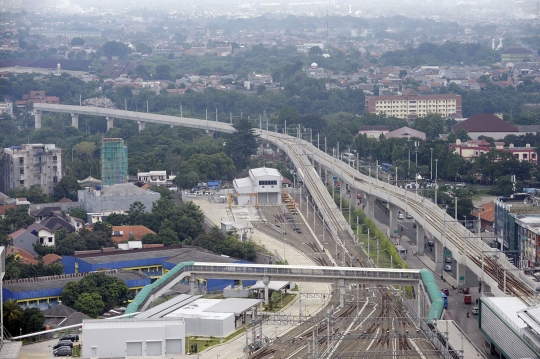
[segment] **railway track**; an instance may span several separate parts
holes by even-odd
[[[410,194],[386,183],[361,174],[344,163],[328,158],[327,160],[335,162],[341,173],[340,177],[353,184],[354,188],[372,188],[384,194],[388,198],[393,197],[405,203],[414,213],[418,214],[442,236],[458,250],[470,263],[474,263],[478,268],[482,268],[482,255],[483,245],[479,237],[469,236],[470,232],[456,222],[442,210],[431,203],[414,194]],[[309,187],[322,215],[324,216],[334,240],[340,247],[345,248],[349,251],[357,246],[345,246],[345,242],[352,242],[351,232],[346,229],[348,225],[328,194],[326,189],[318,178],[309,174],[313,167],[307,158],[317,150],[314,146],[305,141],[291,138],[282,134],[270,133],[271,135],[279,138],[286,148],[288,156],[293,157],[293,161],[305,173],[303,177],[304,181],[309,183]],[[499,289],[504,290],[504,272],[506,272],[506,291],[512,295],[518,297],[527,304],[531,306],[535,291],[527,285],[510,270],[503,268],[500,263],[490,258],[484,257],[484,273],[495,281]],[[359,257],[364,257],[363,253],[358,253]],[[323,153],[322,157],[331,157]]]

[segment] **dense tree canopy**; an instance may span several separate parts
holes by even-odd
[[[121,280],[100,272],[87,275],[82,280],[69,282],[64,288],[62,292],[62,303],[81,311],[89,316],[96,317],[104,311],[109,310],[118,305],[124,305],[128,300],[132,298],[133,294],[129,292],[127,285]]]

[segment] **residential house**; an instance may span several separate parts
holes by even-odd
[[[34,250],[33,244],[38,244],[38,236],[25,229],[20,229],[12,233],[8,234],[8,237],[12,239],[13,245],[23,249],[28,252],[34,256],[38,254]]]
[[[54,253],[50,253],[42,257],[43,262],[45,266],[52,264],[61,264],[62,257]]]
[[[34,265],[38,264],[38,260],[35,259],[33,254],[17,246],[11,246],[6,249],[6,257],[13,255],[11,256],[13,256],[22,263],[30,265]]]
[[[403,138],[407,139],[414,138],[418,138],[422,140],[426,140],[426,134],[420,131],[415,130],[405,126],[405,127],[400,128],[390,132],[388,132],[384,134],[387,139],[392,138]]]
[[[142,237],[147,234],[156,234],[155,232],[142,225],[134,225],[132,226],[113,226],[112,231],[113,229],[112,236],[112,240],[116,243],[127,241],[132,237],[134,239],[138,241],[142,240]]]

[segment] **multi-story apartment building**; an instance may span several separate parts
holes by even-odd
[[[458,117],[462,117],[462,99],[461,95],[445,94],[419,95],[415,90],[407,89],[401,95],[391,96],[366,96],[365,101],[365,107],[369,113],[383,113],[389,116],[406,119],[412,119],[424,116],[428,114],[435,113],[445,116],[454,115]]]
[[[63,158],[63,150],[57,147],[53,144],[24,144],[3,149],[2,160],[0,166],[0,192],[6,192],[14,188],[35,186],[40,187],[45,194],[54,194],[56,185],[64,175],[65,169]]]

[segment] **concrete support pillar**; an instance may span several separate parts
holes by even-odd
[[[466,267],[461,264],[457,262],[455,262],[456,272],[456,279],[458,287],[458,288],[462,288],[465,284],[465,282],[464,281],[460,281],[460,276],[464,276]]]
[[[191,295],[195,295],[195,278],[191,277],[189,278],[190,288],[190,293]]]
[[[338,285],[340,300],[340,308],[344,308],[345,306],[345,284],[344,279],[338,279]]]
[[[147,123],[144,121],[137,121],[139,127],[139,131],[141,131],[145,129],[145,125]]]
[[[36,129],[40,129],[41,127],[41,119],[42,111],[40,110],[35,110],[35,127]]]
[[[114,128],[114,118],[110,117],[106,117],[107,125],[107,131],[108,131],[113,128]]]
[[[363,207],[365,213],[370,219],[374,219],[375,205],[375,196],[371,196],[367,194],[366,193],[363,197],[363,202],[366,206],[366,207],[361,206]]]
[[[214,135],[215,130],[214,132],[214,130],[206,130],[206,132],[205,130],[206,134],[210,136],[211,137],[215,136]],[[262,156],[262,153],[261,154]]]
[[[435,271],[437,274],[442,273],[444,264],[443,253],[444,249],[442,243],[434,237],[434,241],[435,249],[434,247],[435,255]]]
[[[268,304],[269,302],[269,287],[268,289],[269,283],[270,281],[268,277],[264,277],[266,278],[263,278],[264,290],[264,296],[265,304]]]
[[[424,255],[425,244],[425,240],[424,238],[425,234],[424,227],[422,226],[417,222],[416,242],[417,246],[417,255]]]
[[[76,128],[78,129],[78,120],[79,114],[73,113],[71,115],[71,125]]]
[[[398,224],[397,217],[399,209],[396,205],[389,204],[389,233],[389,237],[397,237],[397,233],[396,235],[394,231],[398,229]]]

